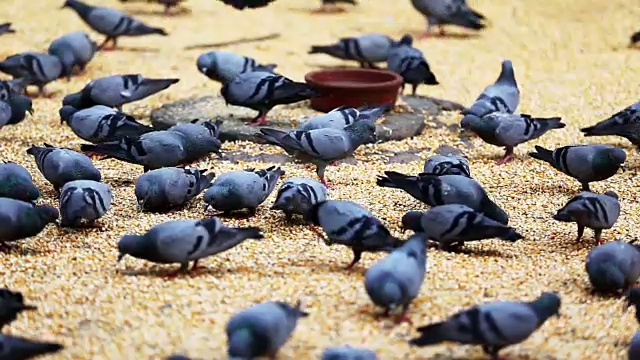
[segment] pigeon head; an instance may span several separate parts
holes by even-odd
[[[505,60],[502,62],[500,75],[496,81],[496,84],[507,84],[517,86],[513,65],[510,60]]]
[[[469,113],[463,117],[460,123],[460,127],[464,130],[469,130],[483,120],[481,118],[473,114]]]
[[[619,199],[619,197],[617,193],[613,191],[608,191],[603,194],[607,196],[608,196],[617,200]]]
[[[69,105],[79,109],[83,107],[81,106],[82,102],[82,94],[79,92],[78,92],[66,95],[63,99],[63,105]]]
[[[12,113],[11,118],[8,123],[11,124],[16,124],[24,120],[27,112],[33,114],[34,111],[32,105],[32,101],[28,96],[18,95],[13,97],[9,102],[11,109]]]
[[[557,293],[553,292],[544,292],[542,295],[530,303],[539,320],[538,324],[541,324],[547,319],[552,316],[560,316],[561,298]]]
[[[155,249],[150,249],[150,243],[144,240],[144,236],[134,235],[124,235],[119,241],[117,245],[118,247],[118,252],[119,252],[117,261],[120,262],[125,255],[130,255],[137,258],[145,258],[149,255],[155,253]]]
[[[632,44],[636,44],[634,43],[640,42],[640,31],[637,31],[639,32],[633,34],[630,39],[631,43]]]
[[[74,107],[70,105],[65,105],[59,110],[59,114],[61,119],[61,124],[65,122],[67,122],[68,123],[70,119],[78,110]]]
[[[625,161],[627,156],[625,151],[623,149],[617,148],[613,148],[611,149],[610,149],[606,152],[608,160],[613,164],[620,164],[618,165],[624,164]]]
[[[48,205],[42,205],[40,206],[36,206],[35,209],[38,216],[44,223],[51,223],[57,220],[59,216],[59,212],[55,207]]]
[[[377,142],[376,127],[374,121],[370,119],[363,119],[365,120],[355,122],[349,125],[344,128],[345,131],[351,134],[352,139],[353,139],[360,144],[368,144]]]
[[[412,46],[413,42],[413,38],[412,35],[408,34],[406,34],[400,39],[399,44],[401,45]]]
[[[213,80],[218,80],[216,73],[216,68],[217,66],[216,61],[216,57],[215,52],[209,52],[200,55],[197,59],[197,67],[200,72],[206,76]]]
[[[401,227],[403,231],[410,230],[414,231],[416,233],[423,232],[424,230],[421,223],[422,217],[425,213],[418,211],[409,211],[404,214],[401,220]]]

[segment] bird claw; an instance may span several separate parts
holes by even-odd
[[[400,314],[395,318],[395,322],[396,324],[400,324],[405,322],[413,326],[413,322],[412,321],[407,315],[408,314]]]
[[[248,122],[247,124],[253,126],[257,126],[262,125],[267,122],[267,118],[266,115],[262,115],[264,116],[261,116]]]
[[[513,155],[507,155],[509,156],[505,156],[496,162],[495,164],[499,166],[502,165],[503,165],[513,160]]]

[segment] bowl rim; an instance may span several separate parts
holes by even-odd
[[[399,87],[403,83],[403,78],[398,74],[389,70],[381,69],[351,68],[333,68],[331,69],[326,69],[316,70],[309,72],[304,76],[305,82],[315,87],[327,89],[347,89],[370,90],[377,90],[395,87]],[[367,73],[371,74],[374,73],[390,75],[394,78],[385,82],[369,83],[364,83],[360,84],[356,83],[347,85],[335,85],[314,79],[314,76],[321,73],[328,73],[333,72],[338,73],[342,72],[361,73]]]

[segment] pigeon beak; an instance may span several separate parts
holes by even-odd
[[[32,115],[34,114],[34,109],[29,109],[28,112],[31,116]]]
[[[122,260],[125,255],[124,253],[119,253],[117,259],[117,263],[118,263]]]
[[[202,67],[199,69],[201,73],[205,74],[207,72],[208,68],[204,67]]]
[[[207,212],[210,206],[210,204],[205,204],[204,207],[204,211]]]

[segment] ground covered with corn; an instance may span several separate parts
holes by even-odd
[[[563,317],[551,319],[525,343],[505,349],[503,355],[521,359],[617,359],[626,356],[627,343],[638,326],[631,311],[623,316],[621,299],[591,296],[583,261],[594,244],[590,230],[581,243],[575,243],[576,225],[554,222],[550,216],[580,189],[578,182],[525,155],[536,143],[548,147],[580,143],[606,142],[627,149],[629,169],[591,187],[598,193],[613,189],[620,195],[622,211],[615,228],[604,232],[604,239],[634,239],[640,235],[640,187],[637,179],[640,157],[624,138],[583,138],[578,128],[605,118],[639,99],[640,51],[625,48],[630,34],[637,30],[639,9],[626,0],[538,1],[478,0],[469,2],[491,20],[491,26],[476,37],[419,40],[413,45],[423,50],[441,85],[420,89],[421,94],[468,104],[498,76],[501,59],[512,59],[521,91],[520,112],[547,117],[560,115],[568,126],[516,149],[516,160],[499,168],[493,164],[504,151],[473,138],[471,148],[446,128],[427,127],[421,136],[405,141],[363,146],[356,154],[357,165],[343,164],[326,170],[333,187],[328,195],[333,199],[348,199],[364,204],[400,237],[400,218],[407,210],[427,208],[403,192],[375,186],[375,176],[385,170],[418,173],[423,162],[386,163],[391,153],[417,149],[424,160],[441,144],[459,147],[470,160],[473,175],[511,216],[510,224],[527,238],[514,244],[491,240],[465,246],[463,254],[429,250],[428,274],[409,314],[416,325],[428,324],[475,304],[491,300],[532,299],[545,290],[561,293]],[[325,347],[346,344],[371,348],[383,359],[483,359],[480,347],[445,345],[413,350],[406,343],[415,333],[409,324],[395,325],[371,316],[376,312],[364,289],[363,274],[382,254],[366,254],[353,271],[342,270],[351,259],[351,251],[341,246],[328,247],[303,225],[287,225],[282,214],[269,210],[275,192],[251,219],[224,219],[228,225],[263,227],[266,237],[263,241],[249,241],[225,253],[202,261],[199,272],[169,280],[160,277],[175,266],[159,266],[130,258],[116,265],[116,242],[125,233],[144,233],[152,226],[170,219],[205,217],[201,196],[183,210],[161,215],[138,212],[132,185],[143,169],[113,160],[94,161],[114,193],[114,204],[97,229],[71,230],[49,226],[39,236],[17,243],[11,252],[0,253],[2,285],[20,291],[40,309],[22,316],[7,329],[7,333],[58,341],[67,346],[55,359],[149,359],[180,353],[201,359],[226,358],[225,324],[231,314],[252,304],[268,300],[301,300],[311,315],[299,322],[296,332],[279,354],[282,359],[316,359]],[[407,32],[416,34],[424,30],[424,22],[407,1],[364,0],[346,14],[311,16],[307,10],[319,4],[312,0],[280,0],[262,10],[238,12],[215,1],[187,0],[188,13],[165,18],[160,5],[122,4],[113,0],[99,4],[126,10],[153,25],[166,27],[170,37],[121,38],[122,51],[98,53],[83,75],[48,85],[55,97],[34,100],[35,114],[19,125],[1,129],[0,136],[1,158],[28,167],[43,195],[40,202],[55,204],[53,189],[38,172],[32,157],[25,152],[29,145],[46,143],[77,148],[82,143],[57,116],[63,95],[78,90],[92,78],[115,74],[140,73],[150,77],[179,77],[181,81],[164,92],[123,109],[144,120],[151,110],[169,101],[219,93],[219,86],[196,71],[195,60],[203,50],[184,50],[184,46],[280,33],[281,38],[265,42],[230,46],[226,49],[279,65],[278,72],[300,81],[306,72],[321,66],[344,64],[322,55],[306,55],[309,46],[369,32],[382,32],[396,38]],[[18,33],[0,37],[0,57],[24,51],[45,51],[50,40],[73,30],[86,30],[98,42],[102,41],[71,10],[59,10],[63,0],[4,1],[1,21],[12,21]],[[264,168],[270,163],[233,163],[213,157],[196,165],[219,173],[251,167]],[[222,150],[241,150],[248,153],[282,153],[279,148],[248,143],[225,143]],[[285,176],[315,177],[313,169],[287,162]],[[447,113],[439,120],[450,124],[460,120],[459,113]],[[300,110],[297,106],[290,117],[298,119]],[[463,30],[448,28],[451,33],[464,34]]]

